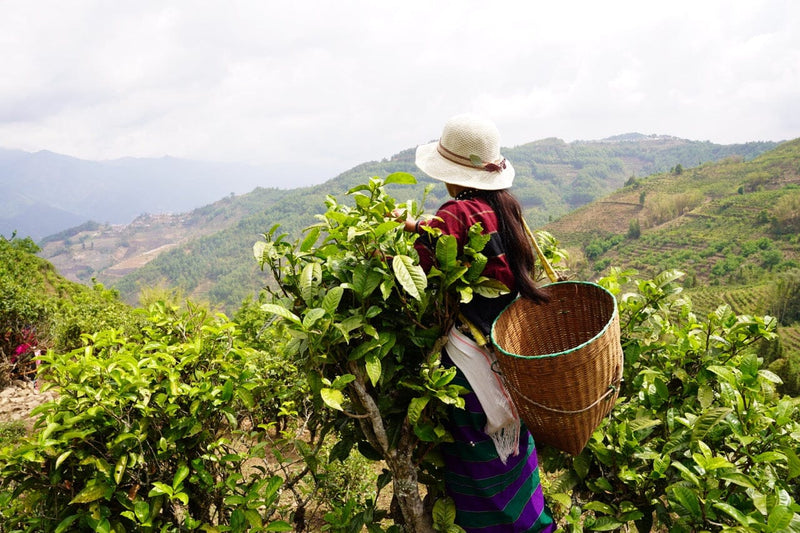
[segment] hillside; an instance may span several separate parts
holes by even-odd
[[[752,267],[762,267],[773,270],[793,267],[800,251],[798,240],[797,213],[791,209],[791,201],[800,195],[800,139],[786,143],[750,161],[734,158],[689,169],[677,169],[641,179],[630,179],[624,187],[600,200],[588,204],[544,226],[546,230],[557,236],[571,250],[579,272],[585,277],[601,270],[606,263],[635,268],[650,274],[666,268],[683,268],[700,283],[716,284],[750,280]],[[722,265],[729,256],[747,259],[735,265],[733,259]],[[634,239],[631,229],[637,223],[641,234]]]
[[[781,336],[785,351],[800,357],[800,338],[795,318],[782,316],[786,306],[775,307],[780,298],[790,297],[800,269],[800,138],[786,143],[750,161],[733,158],[688,169],[675,169],[643,179],[632,179],[620,190],[546,225],[544,229],[555,235],[570,252],[573,268],[581,278],[589,279],[602,275],[609,266],[637,269],[646,278],[666,269],[676,268],[686,273],[685,286],[698,312],[707,313],[722,304],[729,304],[736,313],[774,314],[782,321]]]
[[[208,300],[231,310],[266,282],[251,258],[251,247],[261,234],[277,223],[293,237],[314,221],[313,216],[321,210],[326,195],[331,194],[341,198],[348,189],[374,176],[385,176],[398,170],[417,174],[413,161],[414,149],[408,149],[389,159],[364,163],[318,186],[287,190],[261,189],[238,196],[229,196],[211,205],[181,215],[141,217],[126,227],[92,224],[44,239],[42,255],[72,279],[87,281],[93,278],[115,286],[131,304],[142,287],[161,284],[182,289],[185,293]],[[537,226],[616,189],[633,176],[641,176],[680,165],[688,165],[734,155],[749,159],[773,147],[776,143],[753,143],[725,146],[661,136],[646,136],[633,134],[620,139],[566,143],[557,139],[547,139],[503,150],[516,167],[515,193],[523,204],[529,221]],[[391,191],[400,199],[422,198],[424,186],[432,182],[420,177],[420,185]],[[432,209],[446,199],[444,187],[435,187],[428,199],[428,208]]]

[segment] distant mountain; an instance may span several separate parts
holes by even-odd
[[[390,187],[390,192],[401,201],[411,198],[422,199],[424,186],[434,182],[421,176],[413,163],[414,149],[407,149],[387,160],[364,163],[320,185],[291,190],[259,189],[240,196],[230,197],[181,215],[141,217],[124,228],[104,224],[72,230],[42,240],[42,256],[51,260],[58,270],[71,278],[87,282],[93,277],[118,289],[128,301],[134,303],[141,288],[158,285],[181,288],[187,295],[208,300],[230,310],[266,283],[266,274],[259,272],[251,252],[253,243],[276,223],[292,237],[300,236],[301,229],[315,223],[314,215],[323,211],[326,194],[331,194],[344,201],[346,190],[375,176],[385,176],[396,171],[406,171],[418,176],[420,183],[416,186]],[[726,146],[662,136],[637,136],[622,140],[582,141],[567,143],[559,139],[546,139],[502,150],[518,171],[513,190],[522,204],[530,225],[538,227],[619,188],[628,180],[681,165],[687,167],[728,157],[750,159],[774,147],[777,143],[753,143]],[[447,198],[445,188],[439,184],[427,197],[427,209],[432,210]]]
[[[10,236],[15,230],[20,237],[30,236],[35,240],[91,220],[111,224],[127,224],[143,213],[180,213],[215,201],[227,195],[248,192],[266,181],[265,170],[243,165],[194,161],[171,158],[147,159],[128,158],[106,161],[87,161],[46,151],[33,153],[0,149],[0,235]]]

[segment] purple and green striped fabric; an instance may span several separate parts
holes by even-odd
[[[465,409],[452,409],[448,424],[455,441],[442,447],[446,465],[445,484],[448,495],[454,500],[457,512],[456,523],[470,533],[550,532],[555,530],[552,517],[545,504],[540,481],[537,455],[534,442],[529,432],[523,426],[520,437],[519,455],[508,457],[506,464],[502,463],[489,436],[483,430],[486,423],[486,417],[477,398],[460,370],[454,383],[471,390],[465,397]],[[451,364],[449,358],[445,358],[444,363]]]

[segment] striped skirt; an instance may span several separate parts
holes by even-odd
[[[454,500],[457,512],[456,523],[469,533],[551,532],[555,530],[553,519],[545,504],[540,481],[537,454],[533,439],[523,424],[518,455],[509,457],[504,465],[499,458],[493,442],[483,429],[486,424],[486,417],[477,398],[460,370],[453,382],[470,390],[465,396],[465,409],[452,408],[448,422],[449,429],[455,441],[442,446],[446,469],[445,484],[448,495]],[[443,362],[450,364],[449,358],[445,357]]]

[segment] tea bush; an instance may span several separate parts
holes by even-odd
[[[47,385],[58,389],[58,399],[37,408],[37,432],[0,451],[0,531],[183,531],[200,529],[222,531],[266,530],[285,531],[292,529],[287,522],[273,520],[283,479],[264,468],[267,421],[258,407],[269,385],[256,365],[254,350],[241,344],[234,324],[221,317],[211,318],[205,310],[192,306],[183,312],[162,303],[151,307],[140,335],[129,339],[113,329],[85,336],[85,347],[62,354],[52,352],[43,357]]]
[[[618,296],[625,357],[624,390],[611,415],[593,435],[586,449],[577,457],[560,465],[567,468],[553,485],[552,501],[561,506],[571,530],[610,530],[634,525],[641,532],[654,528],[678,532],[729,530],[774,532],[800,530],[800,507],[796,501],[800,471],[800,399],[776,394],[779,377],[764,368],[754,349],[761,339],[774,339],[776,322],[773,317],[737,316],[725,305],[701,318],[692,313],[690,301],[681,297],[677,271],[666,272],[650,281],[633,280],[630,272],[613,271],[601,283]]]

